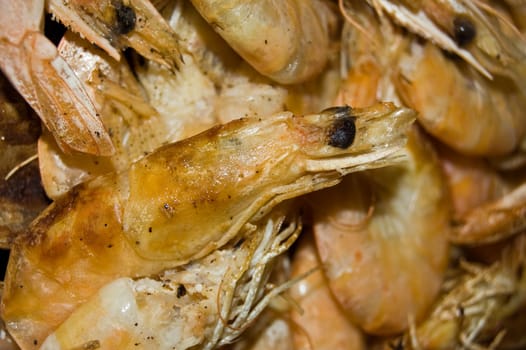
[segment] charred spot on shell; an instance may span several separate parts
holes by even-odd
[[[324,110],[322,113],[330,113],[335,116],[335,119],[328,131],[328,145],[339,148],[345,149],[351,146],[355,138],[356,133],[355,118],[351,115],[352,108],[348,106],[343,107],[335,107]]]
[[[134,9],[130,7],[125,5],[121,2],[119,2],[115,5],[116,21],[116,30],[118,34],[126,34],[133,30],[135,26],[136,22],[136,15]]]
[[[454,39],[459,46],[464,46],[472,42],[476,35],[476,29],[474,24],[469,18],[463,17],[458,17],[453,20],[453,29]]]

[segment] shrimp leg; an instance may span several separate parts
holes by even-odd
[[[498,333],[503,330],[507,320],[516,313],[520,315],[526,300],[526,276],[524,272],[524,252],[526,241],[524,235],[518,237],[504,250],[502,258],[490,266],[483,266],[465,263],[461,264],[463,270],[461,274],[454,277],[446,284],[450,286],[443,294],[427,319],[403,336],[402,344],[406,345],[405,349],[433,349],[476,348],[479,342],[490,342],[494,337],[498,341]],[[517,334],[523,338],[523,329]]]
[[[69,152],[74,150],[92,154],[109,155],[114,152],[112,142],[84,88],[70,67],[59,55],[55,46],[40,32],[44,11],[44,0],[20,1],[1,0],[0,4],[1,8],[0,15],[1,30],[0,37],[0,67],[15,87],[38,114],[46,126],[54,135],[58,143],[64,151]],[[22,24],[19,17],[19,13],[22,17]]]

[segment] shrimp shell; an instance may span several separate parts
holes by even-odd
[[[397,89],[405,104],[419,111],[419,121],[428,132],[455,150],[465,155],[490,156],[503,155],[511,152],[519,145],[526,132],[526,118],[523,112],[526,108],[526,100],[520,90],[509,80],[503,77],[495,77],[494,81],[489,81],[465,65],[447,59],[438,48],[428,43],[422,46],[415,42],[411,47],[411,52],[401,57],[399,65],[399,74],[395,82]],[[436,72],[442,72],[436,80]]]
[[[294,350],[309,349],[326,350],[333,349],[351,349],[356,350],[365,349],[364,337],[362,333],[346,316],[331,293],[318,256],[314,240],[310,232],[304,232],[293,256],[291,276],[299,276],[315,269],[311,274],[291,287],[290,294],[295,300],[301,309],[301,313],[295,310],[291,310],[291,317],[294,322],[293,332]]]
[[[475,245],[492,243],[503,240],[509,237],[523,232],[526,228],[526,185],[524,183],[496,200],[481,205],[464,214],[453,223],[453,229],[451,233],[450,240],[457,244],[464,244]]]
[[[325,2],[318,0],[299,1],[295,0],[279,1],[229,1],[191,0],[195,7],[199,12],[230,45],[241,56],[259,72],[282,84],[298,83],[306,80],[321,72],[327,61],[330,50],[330,32],[335,20],[335,16]]]
[[[399,152],[406,140],[405,134],[414,119],[414,111],[389,104],[380,104],[366,109],[332,108],[317,114],[297,117],[289,113],[280,113],[264,119],[246,118],[216,127],[186,140],[165,146],[133,164],[126,172],[108,174],[77,186],[67,194],[58,199],[35,220],[30,229],[18,237],[11,252],[1,310],[10,331],[22,347],[30,347],[35,339],[39,344],[79,306],[84,303],[104,285],[123,277],[137,278],[154,275],[206,256],[236,237],[252,231],[279,203],[296,196],[336,184],[347,173],[396,163],[405,158]]]

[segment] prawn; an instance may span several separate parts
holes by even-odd
[[[526,106],[525,94],[512,81],[504,76],[497,76],[491,81],[484,77],[464,62],[446,57],[440,49],[428,42],[422,43],[414,36],[402,33],[385,18],[371,14],[372,10],[361,3],[346,6],[346,16],[352,16],[353,27],[349,21],[345,23],[342,40],[343,59],[348,71],[342,91],[344,102],[346,97],[353,104],[366,105],[378,100],[389,100],[398,104],[402,103],[418,111],[418,120],[425,130],[450,147],[463,154],[482,156],[506,156],[521,147],[526,133],[526,120],[522,112]],[[369,29],[365,32],[355,29],[355,25]],[[435,72],[442,72],[439,76]]]
[[[463,154],[477,156],[496,156],[508,154],[519,146],[526,133],[526,119],[523,112],[526,107],[526,99],[521,91],[505,77],[496,77],[492,82],[486,79],[472,69],[445,57],[438,48],[428,43],[423,45],[413,42],[408,52],[399,59],[399,75],[395,83],[404,103],[419,112],[419,122],[428,132],[453,149]],[[434,79],[436,72],[441,72],[440,79]],[[433,84],[423,82],[433,81]]]
[[[269,302],[271,296],[289,286],[290,282],[274,289],[264,297],[265,284],[276,257],[290,247],[301,230],[296,214],[287,219],[287,227],[283,228],[284,215],[278,210],[270,214],[266,224],[222,248],[214,251],[205,257],[184,266],[163,271],[157,278],[145,277],[133,279],[127,277],[119,278],[105,285],[85,303],[76,309],[43,343],[41,349],[70,349],[95,341],[102,348],[174,349],[184,349],[195,348],[210,349],[233,342],[246,328]],[[98,327],[92,327],[93,319],[105,320],[97,323]]]
[[[295,237],[285,226],[293,227],[293,221],[283,227],[281,219],[267,219],[279,203],[300,195],[336,184],[347,173],[398,163],[405,157],[400,152],[406,141],[406,133],[415,118],[412,110],[385,103],[362,109],[337,107],[315,114],[298,117],[287,111],[265,118],[245,118],[217,127],[185,140],[164,146],[131,165],[129,169],[119,173],[110,173],[79,185],[53,203],[33,223],[28,231],[17,237],[11,252],[1,307],[2,315],[10,332],[22,348],[29,348],[44,341],[58,327],[79,309],[79,313],[93,315],[86,303],[98,309],[108,290],[115,302],[119,303],[115,288],[134,297],[135,281],[146,278],[154,279],[170,269],[187,270],[200,259],[205,259],[228,243],[253,234],[262,242],[262,232],[286,232]],[[232,293],[220,296],[223,310],[209,317],[223,319],[223,330],[230,319],[228,315],[242,312],[239,323],[231,324],[232,329],[243,328],[245,321],[250,321],[255,314],[224,301],[233,299]],[[224,290],[232,290],[238,270],[234,269],[223,275]],[[223,337],[221,329],[215,327],[208,344],[232,341],[232,337]],[[281,246],[285,238],[276,238],[271,247]],[[254,301],[256,291],[249,288],[250,300]],[[250,257],[255,257],[258,250],[252,247]],[[78,333],[74,328],[63,334]],[[202,332],[199,327],[187,332]]]
[[[58,53],[56,47],[41,33],[44,11],[44,0],[20,1],[1,0],[0,5],[2,9],[0,16],[1,29],[0,36],[0,68],[18,91],[37,113],[46,127],[52,132],[61,148],[67,152],[74,150],[92,154],[109,155],[115,151],[109,135],[104,127],[92,102],[71,68]]]
[[[298,304],[302,312],[291,310],[291,319],[295,322],[295,327],[291,327],[293,331],[294,349],[315,349],[319,350],[328,349],[366,349],[362,333],[345,315],[332,295],[328,286],[326,278],[323,274],[313,237],[309,233],[303,234],[293,256],[291,276],[300,276],[314,268],[319,268],[308,276],[292,286],[289,292],[291,296]]]
[[[331,49],[331,33],[335,30],[336,16],[325,1],[318,0],[299,1],[295,0],[254,2],[238,1],[217,1],[191,0],[197,11],[201,14],[238,54],[260,73],[282,84],[300,83],[321,72],[327,62]]]
[[[345,178],[340,185],[310,195],[310,201],[313,211],[313,228],[318,251],[330,289],[348,317],[367,333],[379,335],[395,334],[408,328],[412,319],[419,321],[423,319],[438,294],[448,262],[449,199],[436,155],[430,144],[417,129],[412,129],[405,151],[409,160],[404,164],[353,175]]]
[[[386,13],[398,23],[409,30],[431,41],[438,46],[459,56],[484,76],[491,79],[495,75],[504,76],[513,81],[524,95],[526,92],[526,42],[524,38],[512,22],[496,9],[481,1],[465,0],[434,0],[414,2],[409,7],[407,1],[402,2],[387,0],[368,0],[380,14]]]

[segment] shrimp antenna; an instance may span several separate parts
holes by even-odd
[[[12,168],[4,178],[5,182],[6,181],[11,177],[19,170],[23,167],[27,165],[38,158],[38,154],[34,154],[25,160],[16,165],[13,169]]]
[[[516,34],[521,38],[524,38],[523,35],[515,25],[499,11],[494,8],[488,4],[479,0],[472,0],[473,3],[478,7],[482,9],[488,13],[495,16],[496,18],[500,20],[506,25]],[[469,6],[469,2],[465,3]]]
[[[223,326],[232,330],[238,331],[242,331],[244,327],[236,327],[234,326],[229,324],[228,320],[222,315],[221,302],[221,297],[220,295],[222,290],[223,282],[226,279],[221,279],[220,283],[218,287],[218,292],[216,296],[216,301],[219,319]],[[226,317],[230,316],[227,313]],[[227,274],[229,269],[228,269],[225,275]],[[230,303],[231,305],[231,301],[227,301]]]
[[[338,4],[340,11],[345,19],[347,21],[354,27],[363,34],[372,42],[376,45],[378,45],[377,41],[364,27],[348,14],[347,10],[344,5],[344,0],[338,0]]]
[[[301,333],[304,335],[307,341],[307,350],[315,350],[312,340],[307,330],[300,324],[293,319],[288,315],[282,315],[282,317],[286,319],[290,324],[291,328],[297,329]]]

